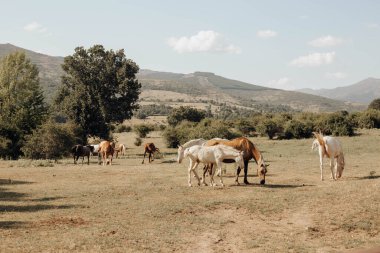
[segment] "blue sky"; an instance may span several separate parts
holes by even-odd
[[[186,73],[197,71],[207,71],[230,78],[244,81],[254,84],[285,89],[314,88],[329,88],[349,85],[369,77],[380,78],[380,1],[370,0],[284,0],[250,1],[246,0],[222,1],[205,0],[179,1],[164,0],[158,1],[124,1],[120,0],[98,1],[76,1],[70,0],[60,1],[36,0],[32,1],[10,0],[0,0],[1,11],[0,20],[0,43],[11,43],[21,47],[55,56],[65,56],[73,53],[75,47],[80,46],[89,47],[95,44],[102,44],[108,49],[119,49],[124,48],[127,56],[139,64],[140,68],[171,72]]]

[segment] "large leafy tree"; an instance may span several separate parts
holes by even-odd
[[[206,113],[205,111],[186,106],[180,106],[179,108],[173,109],[171,113],[168,115],[168,119],[167,120],[170,126],[175,126],[181,122],[182,121],[186,120],[192,122],[199,122],[203,119],[205,118]]]
[[[48,109],[44,101],[42,90],[39,84],[38,70],[37,66],[31,63],[30,59],[26,58],[25,53],[21,52],[16,52],[6,56],[0,60],[0,141],[3,143],[0,148],[0,157],[4,158],[7,157],[15,159],[21,154],[20,148],[23,144],[25,135],[29,134],[43,122],[47,115]]]
[[[137,101],[139,97],[141,85],[135,77],[139,69],[137,64],[131,60],[126,58],[123,50],[119,50],[115,52],[112,50],[106,51],[102,45],[96,45],[88,49],[81,47],[77,47],[74,54],[65,58],[62,66],[65,73],[62,79],[62,86],[55,101],[59,108],[72,120],[82,128],[83,132],[82,140],[85,144],[88,136],[97,136],[101,138],[109,138],[110,123],[121,123],[123,120],[131,118],[134,110],[138,108]]]

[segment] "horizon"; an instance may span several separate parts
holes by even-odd
[[[273,0],[264,2],[239,0],[233,3],[226,1],[197,1],[190,3],[179,3],[168,0],[159,3],[152,1],[82,1],[78,3],[71,0],[64,3],[46,3],[42,1],[32,2],[20,0],[1,4],[5,10],[19,10],[19,15],[6,11],[0,18],[0,27],[2,31],[1,44],[9,43],[28,50],[52,56],[65,56],[73,54],[75,47],[80,46],[87,48],[95,44],[101,44],[107,49],[125,49],[126,56],[134,61],[143,69],[176,73],[210,72],[231,79],[262,86],[287,90],[336,88],[348,86],[369,78],[380,78],[380,59],[372,56],[380,52],[380,19],[376,12],[380,7],[380,2],[368,0],[358,2],[338,0],[333,2],[325,0],[316,2],[312,1],[290,0],[279,3]]]

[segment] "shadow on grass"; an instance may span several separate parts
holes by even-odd
[[[8,179],[0,179],[0,185],[10,185],[25,184],[31,184],[34,182],[23,181]]]
[[[0,229],[15,229],[20,228],[25,226],[26,222],[14,221],[0,221]]]
[[[350,177],[350,179],[355,180],[367,180],[376,179],[380,178],[380,175],[375,175],[371,176],[370,174],[370,176],[354,177]]]
[[[269,188],[278,189],[276,188],[284,189],[288,188],[293,189],[291,188],[309,187],[313,187],[316,185],[300,184],[265,184],[263,185],[259,184],[255,184],[251,183],[247,185],[247,184],[242,183],[239,185],[232,185],[230,186],[243,187],[256,187]]]
[[[77,207],[81,207],[80,206],[74,205],[29,205],[25,206],[9,205],[0,205],[0,213],[3,212],[35,212],[44,210],[59,209],[68,209]]]
[[[167,163],[171,164],[172,163],[177,163],[177,161],[175,160],[165,160],[160,163]]]
[[[64,199],[66,197],[43,197],[45,198],[42,198],[32,199],[28,201],[36,202],[40,202],[51,201],[60,199]]]
[[[0,201],[19,201],[21,197],[22,198],[26,197],[29,194],[23,193],[22,193],[6,191],[6,189],[2,188],[0,188]]]

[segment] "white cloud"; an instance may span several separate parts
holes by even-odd
[[[306,67],[310,66],[311,67],[325,65],[331,64],[334,61],[336,53],[334,52],[330,52],[326,53],[312,53],[305,56],[301,56],[297,58],[290,62],[290,65],[298,67]]]
[[[176,52],[180,53],[195,52],[216,52],[237,53],[241,53],[241,49],[235,45],[227,43],[222,35],[214,31],[199,31],[197,34],[190,37],[183,36],[178,38],[176,37],[172,37],[168,39],[168,45],[173,48]]]
[[[328,35],[316,39],[309,42],[309,46],[310,45],[314,47],[329,47],[336,46],[342,43],[343,41],[343,39],[336,37],[330,36],[332,35]]]
[[[333,79],[343,79],[347,77],[347,74],[342,72],[337,72],[333,73],[326,73],[326,75],[324,75],[328,78]]]
[[[277,79],[268,81],[267,84],[267,86],[274,88],[281,89],[290,90],[294,90],[294,86],[293,86],[289,84],[290,80],[288,77],[284,77]]]
[[[40,24],[37,22],[34,22],[30,23],[24,26],[24,30],[29,32],[33,32],[44,33],[48,31],[46,27],[44,27]]]
[[[257,32],[257,36],[260,38],[269,38],[277,36],[277,32],[276,32],[272,30],[260,30]]]
[[[367,27],[371,29],[378,29],[380,26],[379,24],[375,23],[371,23],[367,24]]]

